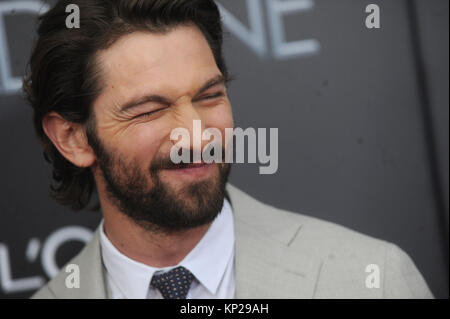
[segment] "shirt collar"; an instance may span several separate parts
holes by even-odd
[[[196,278],[210,293],[215,294],[218,288],[226,269],[229,260],[232,256],[234,244],[234,233],[233,216],[231,207],[227,200],[224,200],[224,204],[222,210],[215,219],[203,237],[197,244],[179,264],[171,267],[159,268],[149,266],[139,262],[135,261],[121,253],[109,240],[106,235],[103,228],[103,220],[100,225],[100,240],[103,262],[109,274],[116,285],[127,298],[136,299],[142,299],[147,297],[149,287],[151,279],[154,273],[161,270],[165,271],[178,266],[182,266],[188,269]]]
[[[234,229],[232,209],[228,201],[225,200],[222,210],[203,237],[194,248],[179,264],[190,270],[200,283],[208,289],[211,294],[216,294],[217,290],[225,272],[229,261],[232,256],[234,244]]]

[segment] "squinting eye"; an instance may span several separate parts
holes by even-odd
[[[167,108],[163,108],[149,112],[141,114],[135,117],[136,118],[143,117],[147,117],[151,116],[156,113],[166,109]]]
[[[147,113],[141,114],[137,117],[147,117],[152,115],[156,112],[149,112]]]
[[[202,98],[204,99],[212,99],[223,96],[225,95],[221,92],[218,93],[217,93],[213,95],[209,95]]]

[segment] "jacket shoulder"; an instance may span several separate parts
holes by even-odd
[[[345,297],[352,298],[383,298],[387,299],[404,298],[430,299],[434,297],[421,273],[410,256],[396,244],[364,234],[346,227],[337,224],[312,217],[284,210],[273,209],[274,214],[277,214],[279,218],[286,218],[297,221],[302,225],[297,237],[291,242],[291,246],[298,248],[299,252],[305,251],[312,252],[322,260],[321,276],[317,286],[316,297],[327,298],[341,298]],[[375,274],[375,268],[379,276],[379,282],[378,289],[370,288],[370,284],[366,283],[371,274]],[[360,282],[362,289],[353,289],[353,282]],[[348,287],[347,291],[332,289],[329,287]]]
[[[60,292],[65,286],[65,280],[68,274],[65,271],[66,266],[70,264],[79,264],[80,259],[83,259],[83,253],[86,248],[85,246],[81,251],[66,264],[62,267],[58,274],[37,291],[31,298],[34,299],[60,299]]]
[[[396,245],[385,240],[373,237],[341,225],[303,214],[281,209],[262,203],[232,186],[229,189],[232,200],[234,198],[240,213],[239,219],[282,242],[300,258],[307,256],[320,260],[320,273],[316,288],[316,298],[434,298],[423,277],[408,254]],[[379,270],[380,289],[371,289],[366,287],[366,281],[374,266]]]
[[[62,268],[58,274],[32,296],[33,299],[102,299],[107,297],[104,281],[104,273],[99,240],[99,230],[98,228],[93,237],[81,251],[65,265]],[[79,284],[74,287],[66,285],[66,281],[72,270],[66,273],[66,266],[71,265],[76,266],[76,271],[79,278]]]
[[[290,239],[290,243],[299,239],[324,243],[323,247],[327,248],[339,247],[339,245],[332,245],[337,241],[351,241],[362,242],[366,245],[382,246],[388,244],[386,241],[372,237],[338,224],[324,220],[305,214],[282,209],[264,203],[254,198],[233,186],[228,183],[227,188],[231,196],[233,210],[237,219],[257,229],[268,233],[269,235],[276,236],[283,234],[292,230],[293,234],[300,235]]]

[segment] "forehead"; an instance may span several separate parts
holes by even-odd
[[[163,94],[172,95],[183,94],[220,72],[208,43],[199,29],[194,26],[180,26],[165,34],[158,34],[147,32],[136,32],[122,37],[109,48],[98,53],[97,60],[100,65],[103,89],[100,97],[112,94],[116,100],[132,96],[156,91]]]

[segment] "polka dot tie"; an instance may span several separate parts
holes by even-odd
[[[194,275],[184,267],[180,266],[167,272],[159,274],[154,274],[151,281],[151,286],[159,290],[161,293],[164,299],[186,299],[187,294],[189,290],[191,284],[194,278]]]

